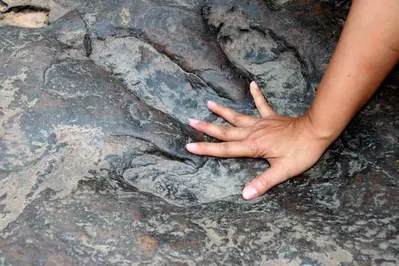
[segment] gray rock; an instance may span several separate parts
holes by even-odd
[[[244,184],[269,167],[264,160],[240,159],[221,159],[195,156],[185,151],[184,144],[195,141],[215,141],[188,127],[188,118],[197,118],[222,123],[205,108],[208,100],[218,101],[241,112],[256,115],[253,102],[248,96],[248,80],[256,79],[277,111],[283,114],[300,115],[309,104],[335,43],[330,33],[340,30],[321,10],[319,14],[309,11],[319,6],[316,2],[305,6],[290,1],[272,10],[269,2],[224,0],[211,2],[186,0],[154,1],[9,1],[5,8],[49,8],[50,25],[35,29],[0,25],[0,265],[322,265],[394,265],[398,263],[398,161],[398,100],[399,70],[395,70],[372,100],[353,121],[338,141],[334,143],[314,167],[302,175],[276,187],[257,200],[245,202],[240,194]]]

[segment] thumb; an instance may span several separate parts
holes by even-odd
[[[287,180],[288,178],[285,170],[283,167],[271,166],[270,168],[260,175],[248,183],[242,192],[243,199],[249,200],[257,197],[263,194],[270,189],[275,186]]]

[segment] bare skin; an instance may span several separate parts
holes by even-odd
[[[304,115],[297,117],[290,117],[280,116],[271,109],[255,82],[251,83],[250,90],[261,118],[243,115],[221,105],[213,102],[208,103],[209,110],[222,117],[233,126],[227,127],[192,119],[189,124],[194,128],[223,142],[217,143],[195,143],[187,144],[186,149],[195,154],[228,158],[233,157],[244,157],[263,158],[269,161],[271,167],[262,174],[258,176],[247,184],[242,193],[244,199],[251,199],[261,195],[273,187],[289,179],[302,173],[311,167],[317,162],[328,147],[342,132],[353,117],[371,97],[388,74],[399,61],[399,0],[376,1],[372,0],[354,0],[338,44],[310,108]]]

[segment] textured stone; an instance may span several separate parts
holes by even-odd
[[[204,11],[209,24],[218,31],[217,39],[225,53],[231,62],[244,72],[249,73],[257,80],[259,84],[265,91],[265,95],[273,104],[274,110],[281,114],[296,116],[304,113],[308,106],[305,101],[308,103],[313,94],[307,81],[308,74],[301,64],[301,59],[295,49],[289,48],[282,38],[269,29],[263,28],[259,25],[251,22],[241,11],[231,10],[227,13],[217,9],[209,8]]]
[[[240,193],[245,183],[269,167],[264,160],[211,158],[194,156],[184,149],[185,143],[203,140],[214,141],[187,126],[189,117],[224,123],[206,109],[206,102],[212,99],[244,113],[256,115],[253,102],[248,96],[248,81],[255,78],[276,110],[283,114],[298,115],[307,108],[333,49],[339,30],[335,14],[339,11],[314,1],[244,1],[223,0],[210,2],[185,0],[151,1],[50,1],[30,0],[26,1],[8,1],[1,12],[24,10],[48,10],[50,25],[41,28],[31,29],[5,25],[0,25],[0,265],[299,265],[396,265],[399,259],[398,218],[398,100],[399,70],[393,71],[376,95],[314,167],[302,175],[276,187],[260,198],[249,202],[242,200]]]

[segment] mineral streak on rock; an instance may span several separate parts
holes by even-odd
[[[334,9],[326,9],[317,1],[248,1],[230,0],[210,1],[176,0],[161,1],[7,0],[0,3],[0,11],[4,14],[0,30],[0,265],[335,265],[394,265],[398,263],[398,161],[398,100],[399,70],[394,71],[374,98],[354,120],[339,140],[330,147],[318,164],[302,175],[275,188],[259,199],[251,202],[242,201],[240,193],[246,182],[267,169],[267,161],[247,159],[222,159],[194,156],[184,149],[186,142],[215,141],[188,127],[188,118],[195,118],[222,123],[205,107],[208,100],[217,101],[244,113],[256,115],[253,102],[248,96],[248,80],[256,79],[275,109],[282,114],[299,115],[307,108],[333,49],[338,28]],[[4,17],[28,11],[49,13],[49,25],[33,28],[12,25]]]

